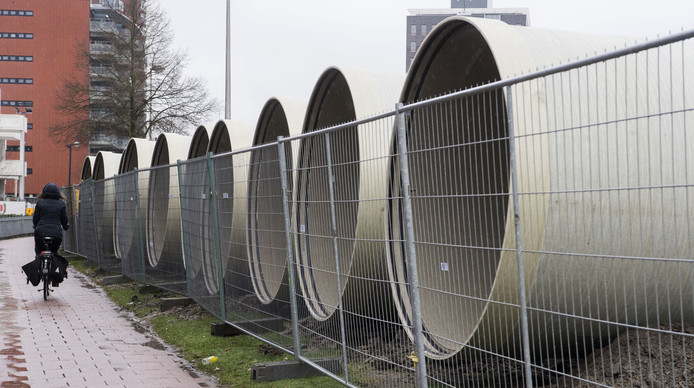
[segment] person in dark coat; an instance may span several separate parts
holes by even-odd
[[[43,189],[42,193],[38,197],[33,216],[33,220],[35,244],[35,251],[38,256],[43,249],[43,243],[42,241],[44,237],[53,237],[53,244],[48,248],[56,254],[62,242],[63,234],[63,230],[69,230],[69,222],[66,203],[58,187],[55,183],[48,183]]]
[[[57,286],[67,275],[68,261],[57,253],[62,242],[63,234],[63,230],[69,230],[69,220],[67,214],[67,205],[57,185],[53,183],[48,183],[39,196],[34,210],[33,219],[36,259],[21,267],[27,276],[27,282],[31,282],[35,287],[40,281],[40,274],[39,274],[41,263],[39,254],[44,250],[43,237],[53,237],[52,242],[48,248],[53,252],[51,268],[50,269],[53,286]]]

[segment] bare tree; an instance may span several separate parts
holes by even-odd
[[[89,78],[74,76],[64,82],[64,86],[56,97],[56,108],[64,114],[65,120],[50,129],[60,139],[86,141],[96,134],[121,138],[151,138],[163,132],[185,133],[207,119],[210,114],[218,109],[218,102],[209,97],[206,88],[200,78],[186,77],[183,72],[188,60],[186,53],[172,48],[173,38],[168,17],[156,0],[129,0],[120,10],[111,6],[100,13],[93,13],[90,43],[90,47],[80,51],[78,60],[82,75],[87,68],[89,72]]]

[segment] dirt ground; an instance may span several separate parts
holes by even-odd
[[[630,330],[623,333],[609,345],[595,351],[572,368],[568,374],[579,378],[559,377],[547,386],[556,387],[596,387],[588,381],[614,387],[653,387],[657,388],[694,386],[694,325],[688,324],[683,327],[679,325],[668,328],[659,328],[664,331],[674,331],[676,335],[656,330]]]

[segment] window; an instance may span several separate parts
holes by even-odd
[[[412,41],[411,43],[410,41],[410,51],[411,53],[415,53],[417,48],[417,46],[416,42]]]
[[[17,145],[13,145],[11,146],[6,146],[6,151],[9,152],[19,152],[20,148],[19,147],[21,146]],[[33,150],[33,146],[29,146],[25,145],[25,152],[32,152]]]
[[[0,33],[0,38],[19,39],[33,39],[34,36],[33,33],[15,33],[4,32]]]
[[[417,26],[413,24],[413,25],[410,26],[410,35],[412,36],[416,36],[417,28]]]
[[[27,125],[27,129],[33,129],[33,123],[28,123]]]
[[[422,36],[426,36],[427,34],[427,25],[423,24],[422,26],[421,24],[421,34]]]
[[[12,55],[0,55],[0,61],[12,61],[29,62],[33,62],[33,56]]]
[[[7,100],[2,100],[1,105],[1,106],[22,107],[33,107],[33,101],[27,101]]]
[[[33,173],[33,169],[31,168],[27,168],[27,175],[32,175]]]
[[[29,78],[0,78],[0,84],[33,84],[33,79]]]
[[[5,16],[34,16],[34,12],[30,10],[0,10],[0,15]]]

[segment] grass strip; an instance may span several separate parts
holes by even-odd
[[[267,382],[256,382],[250,378],[252,364],[293,359],[291,355],[278,351],[261,341],[249,335],[241,335],[230,337],[215,337],[210,334],[210,325],[220,321],[195,304],[185,307],[177,307],[164,312],[160,312],[161,298],[175,295],[167,292],[148,294],[140,293],[140,284],[135,282],[101,286],[110,298],[124,310],[132,312],[145,325],[149,326],[154,333],[167,344],[175,349],[198,370],[217,377],[222,387],[329,387],[343,387],[340,383],[328,377],[317,377]],[[91,278],[93,282],[100,284],[100,279],[109,274],[94,267],[84,259],[77,256],[72,257],[68,256],[72,268]],[[201,360],[209,356],[218,356],[217,362],[205,366]]]

